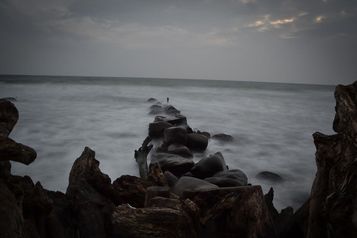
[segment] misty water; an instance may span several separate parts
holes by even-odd
[[[86,145],[96,151],[96,157],[100,162],[100,169],[114,180],[124,174],[138,175],[138,169],[133,157],[135,149],[139,147],[146,136],[148,124],[153,121],[153,116],[148,114],[150,104],[146,99],[153,97],[163,101],[170,96],[170,103],[181,111],[183,115],[187,116],[189,125],[194,129],[216,133],[227,133],[235,138],[234,142],[224,144],[210,140],[206,154],[221,151],[227,163],[231,169],[239,168],[246,172],[251,184],[261,184],[265,193],[272,186],[275,191],[274,203],[278,209],[288,206],[299,207],[308,197],[316,169],[314,157],[315,149],[312,138],[312,133],[318,131],[328,134],[333,132],[331,128],[334,115],[334,106],[333,87],[327,86],[236,82],[197,80],[110,78],[99,78],[17,77],[1,76],[0,81],[0,97],[16,97],[15,103],[20,113],[20,118],[14,130],[10,136],[18,142],[31,146],[37,151],[38,158],[28,166],[12,162],[12,174],[29,175],[35,182],[39,180],[46,189],[65,191],[68,184],[69,171],[75,159],[79,157]],[[281,175],[285,181],[280,183],[272,183],[254,178],[259,171],[270,171]]]

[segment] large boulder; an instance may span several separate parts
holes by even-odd
[[[6,137],[0,137],[0,161],[5,161],[10,160],[22,163],[28,165],[33,162],[36,158],[37,154],[35,150],[28,146],[18,143],[11,139]]]
[[[134,207],[144,207],[145,203],[145,197],[147,190],[147,188],[153,185],[150,181],[134,176],[127,175],[123,175],[117,179],[113,183],[113,188],[115,195],[115,201],[114,201],[116,205],[123,204],[127,203]]]
[[[211,137],[212,139],[222,142],[230,142],[234,141],[234,140],[233,136],[223,133],[219,133],[221,134],[216,134]]]
[[[357,237],[357,171],[357,89],[357,81],[351,85],[347,86],[338,85],[335,90],[336,106],[335,108],[336,112],[333,127],[337,134],[328,136],[318,132],[313,134],[314,141],[316,148],[316,158],[317,172],[313,184],[309,201],[307,234],[307,238],[338,237]]]
[[[208,144],[208,137],[202,134],[196,133],[191,133],[187,135],[187,145],[191,150],[199,152],[203,152],[207,148]]]
[[[169,123],[175,126],[187,126],[187,118],[184,116],[180,114],[176,115],[169,115],[161,116],[163,115],[157,116],[155,117],[154,122],[164,121]]]
[[[163,141],[165,145],[176,144],[180,144],[185,145],[187,141],[187,131],[185,128],[179,127],[171,127],[164,130],[164,137]]]
[[[216,154],[211,155],[206,158],[202,159],[197,163],[195,165],[191,170],[191,172],[195,178],[196,177],[202,179],[210,177],[219,172],[227,170],[227,167],[222,154],[220,152],[214,153]]]
[[[219,187],[215,185],[203,180],[197,178],[184,176],[177,181],[173,188],[173,192],[179,196],[183,196],[184,192],[188,192],[205,190],[216,189]]]
[[[200,218],[202,229],[202,237],[238,237],[253,238],[260,237],[267,238],[276,237],[274,229],[273,222],[265,202],[262,190],[260,186],[243,186],[245,187],[226,188],[222,188],[210,190],[203,190],[191,192],[186,192],[184,197],[190,198],[200,209]]]
[[[154,122],[149,124],[149,129],[148,135],[152,138],[159,138],[163,137],[164,131],[166,129],[173,126],[173,125],[167,122],[163,121],[158,121],[160,122]]]
[[[19,115],[18,111],[13,103],[5,99],[0,99],[0,137],[7,137],[10,133],[17,122],[19,117]]]
[[[176,238],[197,237],[197,232],[193,224],[194,224],[191,217],[184,209],[180,208],[153,207],[141,208],[136,208],[126,205],[119,205],[114,211],[112,215],[112,220],[113,232],[112,237],[115,238],[129,237],[142,238],[165,238],[169,237]]]
[[[233,169],[235,170],[230,170],[222,171],[217,173],[212,177],[206,178],[205,181],[207,181],[220,187],[226,187],[243,186],[247,185],[248,181],[246,174],[242,171],[238,169]]]
[[[160,167],[163,172],[168,171],[178,177],[182,176],[182,175],[191,170],[191,169],[194,165],[194,161],[191,159],[182,157],[178,155],[165,153],[156,153],[152,155],[151,164],[153,164],[158,163]]]
[[[113,193],[113,189],[111,185],[111,181],[108,175],[102,173],[99,168],[99,161],[95,159],[95,152],[86,146],[84,150],[78,159],[74,163],[70,172],[69,183],[66,193],[67,196],[73,201],[75,209],[75,216],[79,223],[78,225],[80,237],[95,238],[109,237],[111,228],[111,215],[115,206],[111,198]]]
[[[193,156],[192,151],[191,153],[190,149],[183,145],[177,144],[172,144],[168,146],[167,151],[169,153],[179,155],[186,158],[192,158]]]
[[[275,183],[284,181],[283,180],[283,178],[278,174],[273,172],[267,171],[261,171],[263,172],[259,172],[256,176],[256,178],[263,180],[265,180]]]

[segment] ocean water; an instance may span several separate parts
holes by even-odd
[[[138,148],[147,134],[147,125],[155,119],[148,113],[150,104],[146,100],[151,97],[165,102],[168,96],[171,104],[180,110],[183,115],[187,116],[189,125],[194,129],[216,133],[227,133],[235,138],[234,142],[223,144],[213,140],[209,141],[207,154],[221,151],[229,167],[242,169],[248,176],[250,184],[261,184],[265,193],[273,186],[275,193],[274,204],[279,209],[289,206],[297,208],[305,201],[309,194],[316,170],[314,157],[315,149],[311,134],[316,131],[331,134],[335,103],[333,95],[334,87],[328,86],[216,81],[199,80],[120,78],[51,77],[21,76],[0,76],[0,97],[16,97],[15,103],[20,113],[20,119],[10,137],[35,149],[38,154],[37,160],[28,166],[12,162],[12,174],[30,175],[34,181],[40,181],[46,189],[65,191],[68,184],[69,171],[75,159],[79,157],[86,145],[96,151],[96,157],[100,162],[100,169],[114,180],[124,174],[139,175],[133,151]],[[284,181],[280,183],[273,183],[255,178],[260,171],[269,171],[277,173],[283,177]]]

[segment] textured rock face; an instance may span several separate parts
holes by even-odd
[[[109,237],[111,229],[110,224],[111,214],[114,208],[114,204],[111,199],[113,191],[110,178],[99,170],[99,162],[95,158],[95,152],[90,149],[91,148],[86,147],[81,155],[74,163],[71,170],[69,178],[69,183],[66,194],[73,202],[75,207],[75,212],[78,222],[80,237],[96,238]]]
[[[193,226],[194,223],[189,215],[181,208],[177,209],[161,207],[155,207],[136,209],[126,205],[121,205],[116,208],[112,216],[113,228],[113,237],[120,237],[151,238],[165,238],[169,237],[176,238],[197,237],[196,231]]]
[[[9,101],[4,99],[0,99],[0,136],[5,137],[7,137],[10,133],[17,122],[19,117],[19,115],[18,111],[12,102]]]
[[[194,176],[195,177],[202,179],[213,176],[215,174],[219,172],[227,170],[227,167],[222,154],[218,152],[212,155],[211,155],[206,158],[202,159],[197,163],[195,165],[192,169],[191,172]]]
[[[337,134],[328,136],[321,133],[316,133],[313,135],[316,148],[316,157],[317,171],[311,193],[309,205],[309,214],[307,232],[307,238],[338,237],[357,237],[357,139],[357,82],[349,86],[337,86],[335,91],[336,105],[336,114],[333,127]]]

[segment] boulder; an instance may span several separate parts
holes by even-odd
[[[181,127],[171,127],[164,130],[164,137],[163,141],[165,145],[176,144],[180,144],[185,145],[187,141],[187,130]]]
[[[196,178],[192,177],[182,176],[177,182],[173,188],[173,192],[179,196],[181,197],[182,196],[184,192],[193,191],[198,191],[205,190],[216,189],[219,187],[215,185],[203,180]]]
[[[8,186],[0,178],[0,238],[23,238],[24,224],[24,220],[22,214],[22,210],[20,206],[19,208],[18,202],[16,198],[13,193],[9,190]]]
[[[148,99],[147,98],[147,102],[149,102],[153,103],[158,101],[156,98],[152,98],[152,97]]]
[[[191,150],[199,152],[203,152],[207,148],[208,144],[208,137],[202,134],[196,133],[191,133],[187,135],[187,145]]]
[[[36,158],[37,154],[35,150],[30,147],[16,142],[9,138],[0,136],[0,161],[5,161],[10,160],[22,163],[28,165],[33,162]]]
[[[195,165],[191,170],[191,172],[195,178],[196,177],[202,179],[206,178],[211,177],[218,172],[227,170],[227,167],[222,154],[218,152],[206,158],[202,159],[197,163]]]
[[[238,169],[236,169],[232,170],[222,171],[217,173],[212,177],[206,178],[205,181],[207,181],[220,187],[226,187],[243,186],[247,185],[248,181],[246,174],[242,171]]]
[[[165,171],[164,174],[165,177],[168,185],[169,187],[173,187],[176,183],[178,180],[178,179],[175,175],[168,171]]]
[[[163,121],[158,121],[160,122],[154,122],[149,124],[149,129],[148,135],[152,138],[159,138],[163,137],[164,131],[166,129],[173,126],[173,125],[167,122]]]
[[[276,183],[277,182],[282,182],[283,180],[283,178],[279,175],[275,173],[268,171],[263,171],[259,173],[256,176],[256,178],[263,180],[268,180],[268,181]]]
[[[147,188],[153,185],[150,181],[134,176],[127,175],[123,175],[117,179],[113,183],[113,188],[115,195],[115,205],[123,204],[127,203],[134,207],[144,207],[145,203],[145,197],[147,190]]]
[[[222,142],[230,142],[234,141],[234,140],[233,136],[227,134],[221,133],[220,134],[216,134],[211,137],[212,139]]]
[[[185,173],[191,170],[191,169],[194,165],[194,161],[193,160],[188,158],[184,158],[178,155],[171,154],[165,153],[155,153],[152,158],[151,163],[152,164],[157,163],[161,166],[160,167],[163,172],[168,171],[178,177],[182,176]]]
[[[161,116],[163,115],[157,116],[155,117],[154,122],[163,121],[165,121],[175,126],[187,126],[187,118],[184,116],[180,114],[176,115],[171,115]]]
[[[178,144],[172,144],[168,146],[167,151],[169,153],[179,155],[186,158],[193,158],[193,155],[189,148],[186,147],[186,146]]]
[[[152,115],[156,115],[160,114],[164,112],[164,108],[161,103],[156,103],[158,104],[151,105],[149,109],[149,114]]]
[[[177,209],[157,207],[139,208],[135,209],[127,205],[119,205],[114,211],[112,215],[113,238],[131,237],[140,238],[165,238],[169,237],[176,238],[197,237],[196,229],[193,224],[195,224],[189,214],[182,209]]]
[[[169,198],[170,196],[170,191],[169,187],[165,186],[152,186],[147,188],[147,191],[145,199],[145,207],[146,207],[150,206],[151,202],[152,199],[156,197],[162,197]]]
[[[245,187],[223,188],[203,191],[187,192],[184,197],[190,198],[200,209],[200,219],[202,227],[202,237],[262,237],[266,238],[275,237],[275,233],[272,219],[265,203],[263,193],[260,186],[243,186]]]
[[[78,221],[78,230],[80,237],[93,238],[109,237],[111,229],[111,215],[115,206],[111,198],[114,193],[111,185],[111,181],[108,175],[102,173],[99,168],[99,162],[95,158],[95,152],[86,146],[81,155],[74,163],[70,172],[69,183],[66,194],[73,202],[75,208],[74,213],[75,217]]]
[[[18,111],[13,103],[8,100],[4,99],[0,99],[0,137],[7,137],[10,133],[17,122],[19,117],[19,115]]]

